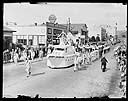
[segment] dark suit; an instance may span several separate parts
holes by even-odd
[[[104,57],[101,59],[101,68],[104,73],[106,68],[106,63],[108,63],[107,59]],[[103,69],[102,67],[103,65]]]

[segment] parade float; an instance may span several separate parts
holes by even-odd
[[[66,33],[62,32],[58,37],[60,41],[59,45],[53,45],[54,49],[53,49],[52,53],[48,54],[47,57],[47,66],[50,68],[60,68],[72,66],[74,64],[75,54],[74,48],[75,47],[71,46],[71,44],[67,37]]]

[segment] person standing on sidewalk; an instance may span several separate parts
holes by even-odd
[[[101,66],[102,72],[105,72],[106,68],[106,63],[108,63],[107,59],[106,59],[104,55],[101,59]],[[102,69],[102,67],[103,67],[103,68]]]

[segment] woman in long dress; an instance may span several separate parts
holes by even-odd
[[[27,57],[27,53],[26,48],[23,52],[23,57],[25,63]]]
[[[34,50],[32,48],[31,53],[32,62],[34,60],[35,54]]]
[[[14,63],[17,64],[18,60],[18,53],[14,52]]]

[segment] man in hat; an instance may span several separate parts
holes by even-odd
[[[105,72],[106,67],[106,63],[108,63],[108,62],[104,55],[103,56],[101,59],[101,66],[102,72]],[[103,67],[103,68],[102,69],[102,67]]]

